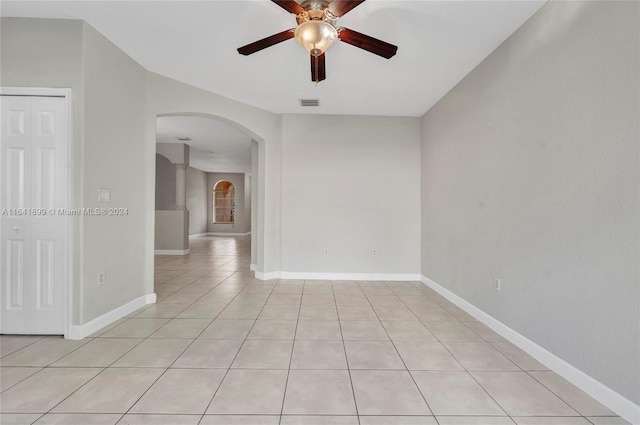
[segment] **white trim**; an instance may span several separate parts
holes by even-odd
[[[209,236],[231,236],[229,237],[236,236],[248,236],[252,233],[251,232],[241,233],[235,233],[215,232],[209,232],[205,233],[201,233],[192,235],[189,235],[189,239],[195,239],[204,237]]]
[[[90,335],[121,318],[148,304],[154,304],[156,301],[156,294],[152,293],[137,298],[98,317],[82,325],[70,326],[67,339],[80,340]]]
[[[404,274],[382,273],[331,273],[309,272],[297,272],[277,271],[264,273],[256,270],[255,277],[260,280],[283,279],[318,280],[357,280],[380,281],[420,281],[420,274]],[[251,270],[255,270],[256,265],[250,265]]]
[[[0,87],[0,95],[35,96],[52,96],[69,97],[71,94],[71,88],[59,88],[37,87]]]
[[[73,243],[74,237],[73,228],[73,224],[71,220],[71,216],[67,216],[65,225],[67,226],[67,248],[68,260],[66,265],[67,287],[66,296],[67,304],[66,308],[67,312],[67,321],[65,325],[65,329],[64,338],[67,338],[70,333],[73,319],[73,271],[74,269],[73,264]],[[74,155],[73,122],[73,95],[71,89],[63,89],[67,91],[66,98],[67,102],[68,126],[67,132],[69,141],[68,150],[68,204],[70,208],[74,205],[74,201],[73,184],[75,176],[73,162]]]
[[[156,255],[186,255],[190,253],[190,249],[185,249],[187,250],[155,250],[154,253]]]
[[[426,285],[487,326],[565,379],[626,420],[633,424],[640,424],[640,406],[611,389],[539,345],[525,337],[457,295],[438,284],[422,274],[420,281]]]
[[[258,271],[255,271],[255,277],[256,279],[265,281],[266,280],[270,280],[279,278],[280,272],[266,272],[266,273]]]
[[[255,264],[250,264],[250,269],[251,271],[255,271],[257,269],[257,265]]]
[[[304,272],[291,272],[281,271],[279,278],[284,279],[322,280],[357,280],[380,281],[420,281],[420,274],[400,274],[378,273],[326,273]]]

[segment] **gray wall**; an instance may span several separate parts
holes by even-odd
[[[155,236],[154,240],[155,246],[155,250],[162,251],[182,251],[182,253],[189,249],[189,211],[185,210],[157,210],[155,213]]]
[[[420,224],[420,120],[416,118],[400,118],[353,116],[283,115],[282,218],[282,271],[294,272],[419,274]]]
[[[77,217],[72,222],[73,229],[72,256],[72,324],[82,324],[133,299],[152,292],[152,257],[145,255],[145,238],[153,236],[146,233],[147,212],[144,194],[148,191],[143,164],[146,157],[145,141],[149,136],[144,125],[146,71],[88,25],[78,21],[35,19],[2,18],[0,85],[5,86],[44,87],[67,87],[73,90],[72,189],[72,208],[89,208],[104,207],[97,200],[98,188],[111,188],[111,207],[129,208],[129,215],[114,217]],[[96,276],[99,271],[107,271],[107,284],[98,288]]]
[[[640,402],[639,337],[639,165],[639,4],[635,2],[550,2],[483,62],[422,118],[422,273],[535,342],[636,403]],[[502,292],[492,291],[493,277],[502,278]]]
[[[207,232],[207,219],[208,215],[207,192],[207,173],[188,166],[186,174],[186,197],[187,209],[189,212],[189,235],[201,234]]]
[[[208,210],[207,219],[209,232],[220,233],[244,233],[249,232],[251,223],[246,221],[245,206],[245,174],[241,173],[208,173],[208,183],[207,198]],[[215,184],[223,179],[230,182],[235,186],[235,212],[234,223],[214,223],[213,218],[213,191]]]
[[[257,193],[256,208],[257,224],[253,231],[257,247],[255,261],[258,276],[271,278],[273,272],[280,270],[281,236],[281,130],[282,126],[280,116],[168,78],[149,72],[147,76],[147,127],[155,129],[156,115],[177,115],[192,114],[220,119],[242,131],[257,142],[258,174],[254,182],[253,189]],[[156,177],[153,171],[154,156],[150,156],[145,165],[150,181]],[[147,142],[148,148],[155,152],[155,134]],[[152,194],[147,200],[150,211],[153,207]]]
[[[259,175],[257,258],[258,272],[279,271],[280,257],[280,116],[146,71],[88,25],[80,21],[10,18],[2,18],[0,28],[0,84],[4,86],[47,87],[70,87],[73,91],[72,208],[95,207],[98,186],[111,188],[113,207],[129,207],[130,215],[126,217],[115,217],[102,221],[79,218],[73,221],[72,324],[83,324],[140,296],[153,293],[153,269],[155,205],[155,125],[157,115],[194,113],[224,119],[257,141],[261,164]],[[107,270],[107,284],[97,289],[96,272]]]
[[[156,163],[155,206],[155,210],[176,210],[176,167],[171,161],[162,155],[156,153]]]
[[[83,206],[93,208],[101,206],[97,201],[98,188],[111,188],[111,207],[127,207],[130,213],[126,216],[98,217],[88,217],[83,220],[83,285],[82,296],[84,300],[83,322],[93,319],[136,298],[154,292],[147,272],[152,272],[153,258],[146,257],[145,230],[148,212],[143,194],[148,191],[144,167],[140,167],[148,155],[144,142],[149,135],[144,125],[145,113],[145,70],[89,25],[83,23],[84,127],[84,143],[82,153],[82,168]],[[107,272],[107,284],[97,287],[96,274],[103,270]]]
[[[72,208],[82,208],[82,178],[73,178],[82,172],[82,148],[84,143],[83,122],[83,111],[84,105],[83,96],[84,88],[82,72],[82,36],[83,26],[82,21],[37,19],[2,18],[0,26],[0,85],[22,87],[50,87],[71,88],[73,99],[73,115],[72,166],[75,174],[72,178],[72,191],[71,196]],[[71,276],[74,293],[80,293],[82,282],[81,272],[82,268],[82,218],[72,219],[72,265]],[[81,323],[81,318],[83,301],[81,296],[73,296],[72,320],[74,324]]]

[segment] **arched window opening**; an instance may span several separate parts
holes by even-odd
[[[215,184],[213,191],[213,204],[214,214],[213,219],[214,223],[234,223],[235,205],[235,190],[233,184],[228,181],[222,180]]]

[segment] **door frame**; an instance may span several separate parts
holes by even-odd
[[[68,153],[67,160],[68,174],[66,183],[68,208],[74,205],[73,189],[72,182],[74,181],[73,152],[73,102],[72,89],[68,88],[22,87],[0,87],[0,96],[48,97],[58,97],[63,98],[66,104],[67,122],[67,141]],[[71,224],[71,215],[64,216],[65,232],[66,236],[65,251],[67,259],[64,266],[64,293],[65,311],[64,338],[69,338],[72,321],[73,292],[72,277],[73,266],[72,243],[74,234]]]

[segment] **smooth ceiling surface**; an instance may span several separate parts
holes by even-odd
[[[233,99],[277,113],[311,113],[402,116],[421,116],[543,5],[545,1],[410,1],[368,0],[340,19],[338,24],[400,46],[397,55],[387,60],[339,41],[326,52],[327,79],[316,86],[311,80],[309,54],[292,39],[247,57],[237,54],[238,47],[295,26],[295,17],[270,1],[262,0],[248,1],[0,1],[1,16],[79,19],[86,21],[148,70]],[[320,106],[316,108],[301,108],[299,98],[319,98]]]
[[[194,116],[163,116],[156,119],[156,143],[184,143],[190,146],[190,166],[208,172],[251,173],[251,141],[250,137],[229,125],[221,121],[210,118]],[[188,137],[190,141],[181,141],[177,139]]]

